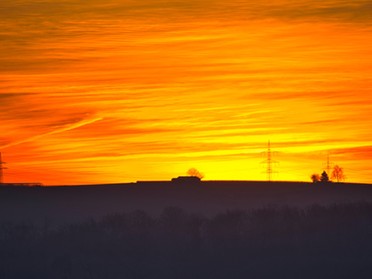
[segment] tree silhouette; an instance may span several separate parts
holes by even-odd
[[[320,180],[322,183],[326,183],[330,182],[329,177],[326,171],[323,171],[323,174],[322,172]]]
[[[203,174],[196,169],[194,168],[192,168],[188,170],[187,174],[191,176],[197,177],[201,179],[205,178],[204,177],[204,174]]]
[[[336,179],[337,182],[343,181],[345,180],[345,176],[343,170],[343,168],[342,168],[337,165],[335,165],[333,171],[332,170],[332,174],[331,178],[334,179]]]
[[[322,177],[318,174],[312,174],[311,177],[312,182],[315,183],[320,182],[321,178]]]

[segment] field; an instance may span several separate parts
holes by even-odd
[[[372,202],[372,185],[362,184],[315,184],[309,183],[275,182],[219,181],[208,181],[198,184],[189,185],[185,184],[180,185],[169,182],[142,182],[126,184],[54,187],[6,187],[0,188],[0,220],[18,222],[48,222],[58,224],[66,222],[70,223],[104,216],[108,214],[139,210],[143,210],[153,215],[158,215],[164,208],[172,206],[182,208],[189,212],[198,213],[209,216],[228,210],[246,210],[271,205],[281,206],[302,207],[314,204],[327,205],[336,203],[365,201]]]

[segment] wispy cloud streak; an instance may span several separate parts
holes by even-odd
[[[25,143],[36,141],[44,137],[61,133],[68,131],[74,130],[87,125],[92,124],[103,119],[104,118],[95,118],[91,119],[86,119],[75,123],[69,124],[65,126],[49,132],[42,134],[41,134],[25,139],[14,142],[1,146],[0,147],[1,150],[8,149],[6,148],[12,147]]]

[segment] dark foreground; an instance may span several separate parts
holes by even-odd
[[[369,185],[328,185],[323,187],[309,184],[285,183],[281,184],[273,183],[213,183],[183,188],[173,187],[155,184],[80,188],[36,188],[0,189],[0,278],[14,279],[23,278],[121,278],[327,278],[372,278],[372,191]]]
[[[108,214],[143,210],[153,216],[158,216],[164,208],[169,206],[178,207],[190,212],[211,216],[227,210],[248,210],[269,205],[297,207],[301,208],[315,204],[326,205],[348,202],[372,202],[372,185],[362,184],[315,184],[310,183],[268,182],[209,181],[198,184],[189,185],[185,184],[176,184],[169,182],[153,182],[110,185],[71,187],[0,187],[0,221],[23,222],[30,222],[42,224],[46,222],[56,225],[93,219],[100,218]]]

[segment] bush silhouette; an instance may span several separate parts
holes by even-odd
[[[323,183],[327,183],[330,182],[328,174],[324,171],[323,172],[321,175],[320,181]]]

